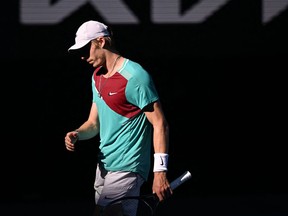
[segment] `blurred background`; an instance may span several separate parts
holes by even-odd
[[[68,54],[67,50],[74,42],[76,30],[84,22],[93,18],[112,27],[118,49],[123,56],[137,61],[150,72],[158,89],[171,132],[170,136],[169,179],[173,180],[188,169],[194,177],[175,191],[174,196],[163,209],[163,215],[173,215],[181,213],[188,215],[288,215],[287,164],[286,110],[288,30],[288,0],[181,0],[152,1],[112,0],[107,1],[39,0],[19,0],[10,2],[2,2],[1,25],[1,47],[0,58],[2,77],[2,126],[0,198],[0,214],[4,216],[11,215],[43,216],[50,215],[92,215],[94,198],[93,184],[99,138],[83,141],[74,153],[67,152],[64,145],[65,132],[75,129],[87,119],[92,95],[90,82],[93,69],[83,61]],[[143,188],[143,194],[151,191],[152,177]]]

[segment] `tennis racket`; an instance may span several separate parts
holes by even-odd
[[[138,204],[137,216],[155,216],[157,208],[160,202],[159,201],[157,196],[154,192],[153,194],[149,194],[137,196],[129,196],[120,198],[113,201],[108,205],[105,208],[103,212],[103,216],[119,216],[128,216],[130,215],[120,213],[123,205],[127,208],[131,207],[133,210]],[[173,191],[174,190],[192,177],[191,173],[188,170],[181,175],[169,184]]]

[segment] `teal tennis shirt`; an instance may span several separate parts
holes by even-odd
[[[99,115],[100,127],[100,140],[98,160],[103,165],[106,170],[113,171],[128,171],[137,173],[147,180],[149,175],[150,165],[151,148],[153,145],[152,135],[153,131],[152,126],[146,117],[142,109],[149,104],[159,99],[155,86],[151,77],[143,67],[137,63],[126,58],[122,68],[109,78],[102,76],[104,68],[100,67],[95,70],[92,77],[93,102],[96,103]]]

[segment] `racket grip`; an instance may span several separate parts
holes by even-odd
[[[182,184],[192,177],[192,174],[188,171],[185,172],[180,176],[170,183],[170,187],[172,188],[173,191],[175,189]]]

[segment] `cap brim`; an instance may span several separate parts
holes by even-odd
[[[82,48],[90,42],[90,40],[81,40],[83,41],[79,41],[73,45],[68,49],[68,53],[70,51],[77,50]]]

